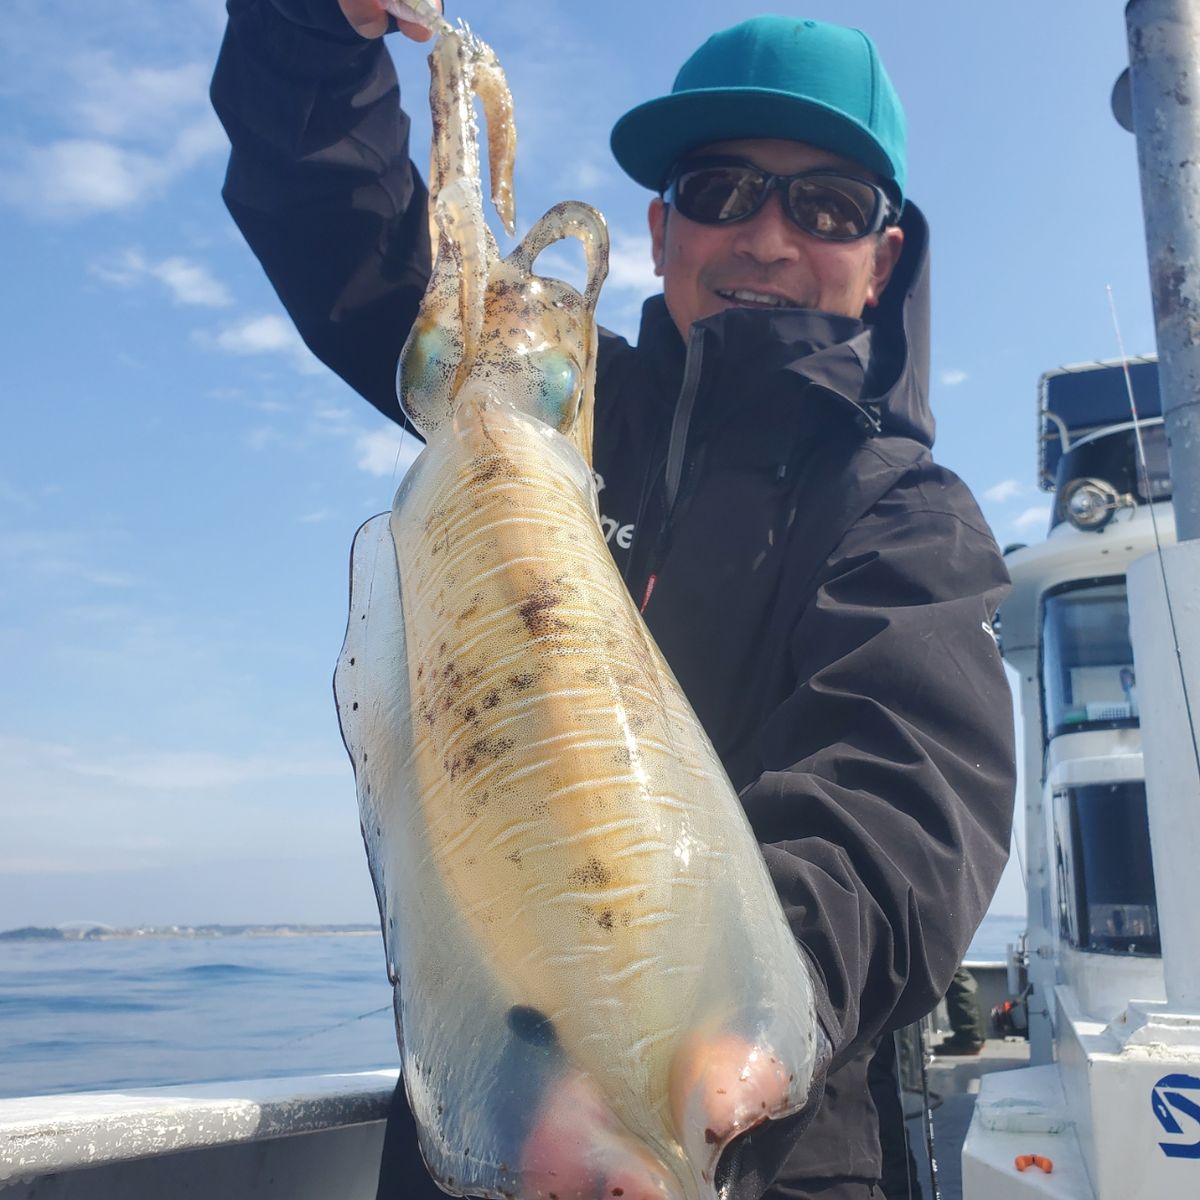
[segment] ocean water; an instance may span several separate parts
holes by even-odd
[[[0,1097],[391,1067],[398,1065],[390,994],[381,937],[377,934],[114,938],[109,940],[0,942]]]
[[[375,933],[262,936],[117,938],[100,941],[0,942],[0,1097],[396,1067],[397,1053],[381,938]],[[988,916],[972,944],[971,959],[999,959],[1024,926],[1024,918]]]

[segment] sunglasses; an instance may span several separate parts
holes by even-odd
[[[778,190],[788,217],[804,232],[828,241],[854,241],[878,232],[897,217],[894,206],[882,187],[868,180],[829,169],[810,170],[792,175],[775,175],[742,160],[709,158],[684,160],[677,166],[663,198],[689,220],[704,224],[719,225],[747,219],[760,210],[773,190]]]

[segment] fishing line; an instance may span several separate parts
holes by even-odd
[[[393,1005],[389,1004],[384,1006],[345,1020],[299,1035],[276,1044],[276,1048],[280,1048],[293,1045],[333,1031],[383,1013],[392,1011]]]
[[[928,1069],[932,1058],[927,1035],[931,1016],[925,1016],[918,1024],[919,1041],[918,1043],[923,1110],[922,1115],[930,1175],[932,1200],[942,1200],[935,1146],[933,1110],[929,1085]]]
[[[912,1167],[915,1163],[912,1153],[912,1147],[905,1106],[904,1067],[901,1060],[900,1045],[900,1031],[896,1030],[891,1034],[893,1062],[893,1072],[896,1084],[897,1100],[899,1104],[905,1154],[905,1180],[906,1200],[913,1200],[913,1188]]]
[[[1020,876],[1023,884],[1027,887],[1027,876],[1021,848],[1021,839],[1017,836],[1017,831],[1014,824],[1011,836],[1011,843],[1017,859]]]
[[[1129,370],[1129,361],[1122,338],[1111,284],[1106,286],[1110,308],[1133,422],[1138,455],[1138,466],[1142,487],[1149,508],[1158,564],[1163,586],[1172,641],[1176,659],[1190,739],[1198,776],[1200,776],[1200,744],[1197,739],[1196,728],[1171,595],[1167,579],[1162,547],[1141,427],[1141,423]]]

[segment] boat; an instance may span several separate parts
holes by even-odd
[[[1181,82],[1194,76],[1200,42],[1200,12],[1182,0],[1131,0],[1126,9],[1131,63],[1113,91],[1114,116],[1136,134],[1159,357],[1062,369],[1043,378],[1039,411],[1039,481],[1055,498],[1047,542],[1006,554],[1015,589],[1001,610],[1000,647],[1021,678],[1028,926],[1024,947],[1012,956],[1013,971],[1023,973],[1031,1052],[1029,1067],[983,1078],[961,1156],[965,1200],[1012,1200],[1030,1195],[1075,1200],[1133,1200],[1200,1196],[1200,666],[1200,357],[1191,298],[1200,276],[1200,215],[1193,203],[1200,124]]]
[[[983,1078],[963,1153],[963,1194],[969,1200],[1036,1195],[1091,1200],[1200,1195],[1200,1023],[1190,1002],[1200,942],[1177,879],[1196,872],[1200,811],[1192,739],[1175,648],[1200,594],[1190,543],[1177,545],[1157,361],[1148,359],[1071,366],[1047,373],[1040,382],[1039,481],[1055,498],[1047,541],[1006,552],[1014,589],[1001,608],[998,633],[1005,660],[1020,677],[1029,923],[1024,944],[1011,955],[1029,1020],[1030,1066]],[[1174,571],[1173,551],[1184,551],[1194,573],[1172,592],[1186,601],[1167,610],[1162,579]],[[1200,694],[1200,672],[1189,672],[1190,695]]]

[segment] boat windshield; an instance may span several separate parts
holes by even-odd
[[[1128,604],[1123,580],[1073,584],[1048,595],[1044,600],[1042,651],[1043,707],[1047,739],[1084,729],[1136,725],[1138,716],[1137,688],[1129,630]]]
[[[1122,781],[1066,788],[1054,795],[1060,929],[1062,936],[1079,949],[1108,953],[1157,955],[1161,952],[1144,782]]]

